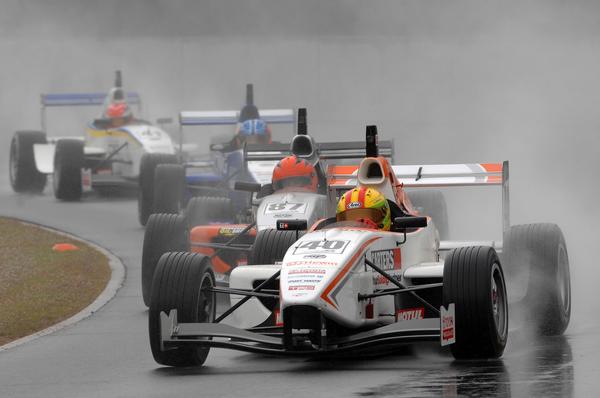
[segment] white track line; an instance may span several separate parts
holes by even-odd
[[[72,325],[90,316],[101,308],[113,298],[122,285],[125,277],[125,268],[121,260],[115,255],[104,248],[92,242],[62,231],[46,226],[10,217],[4,217],[9,219],[13,219],[22,223],[34,226],[69,238],[87,244],[100,252],[108,258],[110,269],[111,267],[111,277],[102,293],[89,305],[81,311],[67,319],[42,330],[0,346],[0,352],[13,348]]]

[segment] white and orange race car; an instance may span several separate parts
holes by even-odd
[[[367,155],[358,167],[338,169],[341,173],[331,176],[329,189],[333,192],[358,186],[375,189],[386,197],[390,205],[393,223],[389,231],[378,230],[367,223],[329,218],[315,222],[307,233],[290,246],[281,262],[238,267],[231,272],[229,287],[217,287],[210,257],[198,253],[180,252],[165,253],[160,259],[153,279],[149,320],[149,331],[152,354],[159,364],[171,366],[202,365],[211,347],[280,355],[331,355],[350,351],[354,352],[430,340],[448,346],[456,359],[495,358],[502,355],[508,337],[509,305],[505,276],[523,278],[515,269],[527,269],[525,303],[541,334],[560,334],[566,329],[570,315],[570,293],[569,268],[565,243],[559,228],[551,224],[510,227],[508,209],[508,163],[434,166],[392,166],[385,158],[378,156],[375,125],[367,128]],[[503,197],[504,242],[440,242],[435,220],[416,211],[403,189],[410,187],[458,186],[502,186]],[[217,316],[215,294],[229,294],[232,308]],[[300,220],[278,220],[280,230],[299,230],[307,226]]]

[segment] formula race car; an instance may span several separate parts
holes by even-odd
[[[319,221],[288,250],[282,263],[239,267],[232,271],[229,288],[216,287],[210,258],[196,253],[170,252],[161,257],[154,276],[149,317],[149,334],[152,353],[157,363],[172,366],[203,365],[211,346],[259,353],[289,355],[329,355],[346,352],[356,352],[427,340],[439,341],[443,347],[447,345],[456,359],[494,358],[502,355],[508,336],[508,301],[504,270],[495,249],[502,246],[497,243],[455,242],[453,249],[439,242],[435,224],[430,217],[417,215],[403,189],[408,186],[499,185],[503,187],[503,211],[505,231],[510,243],[504,254],[508,268],[529,266],[531,273],[544,273],[543,286],[531,281],[531,295],[541,297],[530,309],[539,321],[540,331],[547,334],[562,333],[567,325],[570,311],[568,269],[564,241],[558,227],[528,227],[529,240],[516,247],[511,236],[522,235],[521,229],[508,227],[508,163],[423,166],[392,166],[377,153],[375,127],[367,128],[367,156],[355,171],[332,181],[331,189],[357,188],[343,194],[336,218]],[[217,317],[215,294],[230,294],[232,307]],[[509,264],[523,249],[538,259],[529,263]],[[380,195],[376,207],[366,207],[366,195]],[[301,228],[297,223],[278,222],[280,229]],[[544,251],[536,249],[542,242]]]
[[[53,174],[54,193],[57,199],[66,200],[79,200],[83,192],[118,188],[128,188],[137,189],[141,159],[144,154],[154,154],[156,163],[176,161],[175,150],[169,135],[160,129],[142,120],[134,118],[129,105],[141,105],[141,99],[137,93],[125,92],[122,87],[121,73],[117,70],[115,85],[108,94],[100,93],[54,94],[41,94],[42,112],[42,124],[41,131],[17,131],[13,137],[10,149],[10,181],[15,192],[42,192],[46,184],[48,174]],[[102,117],[91,122],[84,137],[47,137],[45,112],[47,107],[86,106],[97,106],[104,105]]]
[[[150,214],[155,213],[176,213],[185,208],[191,198],[218,198],[213,212],[207,213],[214,220],[233,222],[247,222],[251,216],[248,206],[249,196],[247,192],[237,191],[233,188],[234,181],[265,183],[269,182],[272,165],[256,162],[250,167],[244,167],[243,155],[245,144],[269,144],[271,140],[270,124],[294,124],[294,112],[290,109],[272,109],[258,110],[254,103],[253,88],[252,83],[246,86],[246,102],[240,111],[180,111],[179,120],[181,129],[179,146],[181,154],[189,154],[175,164],[155,166],[154,162],[149,163],[147,168],[142,165],[138,206],[141,224],[145,225]],[[184,143],[184,127],[201,126],[224,126],[231,125],[236,126],[235,133],[211,137],[210,153],[193,156],[185,146],[195,146],[190,143]]]
[[[236,188],[256,194],[255,200],[246,205],[254,208],[252,223],[227,223],[228,202],[221,197],[197,197],[191,198],[183,215],[171,214],[155,214],[150,217],[145,233],[142,258],[142,290],[145,303],[149,305],[152,279],[158,260],[164,252],[180,250],[190,250],[210,257],[217,282],[227,284],[230,272],[239,265],[273,263],[281,261],[287,250],[297,239],[298,233],[294,231],[277,231],[277,222],[282,219],[299,219],[310,225],[318,220],[334,214],[337,200],[328,189],[326,170],[337,166],[341,162],[364,157],[364,143],[358,142],[334,143],[315,143],[307,133],[306,109],[302,108],[298,110],[298,123],[297,134],[289,144],[246,145],[244,152],[244,164],[251,171],[258,162],[257,169],[269,172],[269,184],[247,183],[236,183]],[[379,146],[382,157],[393,158],[393,144],[389,141],[382,141]],[[187,233],[190,228],[189,239]]]

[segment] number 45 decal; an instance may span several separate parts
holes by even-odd
[[[306,203],[290,203],[285,202],[281,203],[268,203],[265,210],[265,214],[276,213],[280,212],[305,213],[307,205]]]

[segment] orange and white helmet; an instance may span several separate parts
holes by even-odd
[[[318,185],[318,178],[314,166],[309,162],[293,155],[284,158],[277,164],[273,171],[272,180],[273,189],[277,191],[281,189],[291,187],[304,189],[309,191],[316,192]]]
[[[391,210],[387,200],[383,194],[373,188],[361,187],[357,187],[344,193],[339,200],[336,213],[336,217],[337,221],[358,221],[373,225],[382,230],[389,230],[391,226]]]

